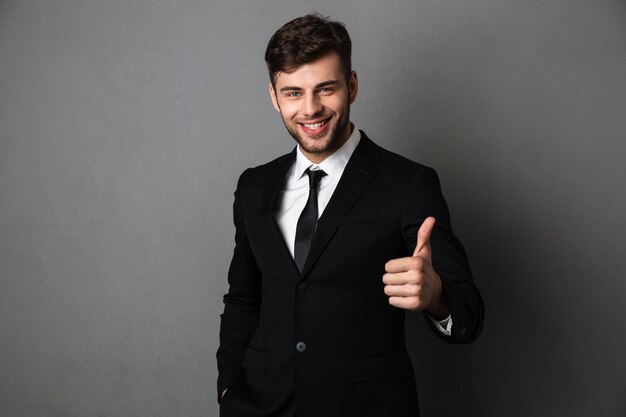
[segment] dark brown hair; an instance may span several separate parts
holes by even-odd
[[[349,82],[351,71],[351,40],[343,23],[336,21],[332,21],[318,14],[309,14],[295,19],[287,23],[274,33],[269,42],[265,54],[265,59],[268,69],[271,82],[275,85],[275,75],[279,72],[291,73],[304,64],[310,63],[332,52],[337,52],[346,81]]]

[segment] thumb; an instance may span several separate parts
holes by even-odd
[[[435,224],[435,217],[427,217],[422,224],[419,229],[417,235],[417,244],[413,256],[423,255],[424,256],[430,256],[431,252],[430,241],[430,237]]]

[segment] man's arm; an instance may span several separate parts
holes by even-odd
[[[450,314],[454,322],[449,337],[437,329],[431,318],[427,316],[427,322],[437,335],[450,343],[468,343],[476,340],[482,329],[484,310],[483,302],[479,292],[474,284],[465,252],[462,245],[454,235],[451,226],[449,212],[441,191],[438,176],[432,168],[422,167],[414,177],[402,211],[402,231],[408,252],[411,256],[390,261],[386,266],[388,270],[385,279],[393,285],[398,285],[398,279],[421,280],[418,284],[419,292],[417,305],[414,299],[394,300],[398,307],[425,311],[432,317],[438,320],[444,319]],[[393,297],[406,298],[405,294],[392,291]],[[402,285],[404,292],[410,286]],[[415,293],[408,296],[414,297]]]
[[[217,352],[218,376],[217,386],[218,392],[218,402],[222,400],[223,395],[238,374],[245,350],[251,338],[258,327],[261,298],[261,274],[251,249],[247,236],[243,219],[242,204],[242,187],[247,170],[241,176],[237,186],[233,208],[235,229],[235,247],[228,274],[229,289],[224,298],[224,311],[221,316],[220,339],[220,345]]]

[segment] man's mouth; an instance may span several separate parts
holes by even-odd
[[[305,132],[312,135],[318,134],[324,131],[327,125],[330,120],[330,118],[312,123],[300,123],[300,124]]]
[[[305,123],[303,124],[306,128],[311,129],[317,129],[322,126],[327,122],[325,121],[321,121],[323,122],[320,122],[312,124],[307,124]]]

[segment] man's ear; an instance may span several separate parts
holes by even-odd
[[[277,101],[277,98],[276,93],[273,86],[271,82],[269,84],[269,92],[272,102],[273,105],[276,111],[280,113],[280,107]]]
[[[355,100],[358,94],[358,79],[357,75],[355,71],[352,71],[351,74],[349,83],[348,87],[349,93],[349,103],[352,104]]]

